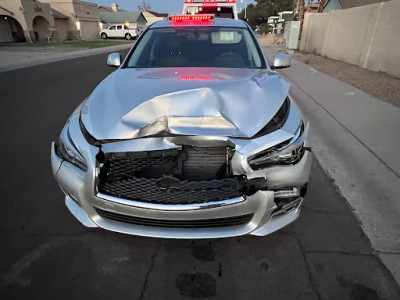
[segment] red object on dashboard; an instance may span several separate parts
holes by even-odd
[[[207,76],[181,76],[180,79],[183,80],[212,80],[212,78]]]

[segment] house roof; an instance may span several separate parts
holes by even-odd
[[[54,19],[67,19],[70,18],[66,15],[54,9],[52,9],[52,11]]]
[[[166,13],[160,13],[152,11],[143,11],[149,13],[155,16],[156,17],[168,17],[168,14]]]
[[[337,0],[339,3],[342,9],[344,9],[362,6],[372,4],[374,4],[382,2],[388,1],[390,0]],[[326,7],[326,4],[332,0],[328,0],[325,5]]]
[[[115,11],[111,8],[113,7],[109,7],[100,5],[98,7],[99,11],[101,9],[107,10],[109,12],[113,12]],[[118,7],[118,12],[127,12],[126,10],[120,9]]]
[[[134,23],[136,22],[139,15],[139,13],[137,12],[133,12],[119,11],[117,12],[101,12],[100,15],[100,22],[105,23],[126,23],[124,22]]]
[[[113,11],[111,7],[101,6],[101,5],[97,8],[99,9],[103,9],[109,11],[107,12],[112,12]]]

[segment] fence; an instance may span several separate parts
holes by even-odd
[[[302,38],[300,44],[300,50],[316,53],[331,58],[343,61],[376,71],[382,71],[392,76],[400,78],[400,0],[393,0],[393,1],[363,6],[349,9],[333,11],[320,14],[306,13],[303,26]]]

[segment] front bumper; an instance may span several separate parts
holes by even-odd
[[[185,239],[192,238],[217,238],[238,236],[248,234],[264,236],[280,229],[294,221],[299,216],[301,199],[296,206],[288,212],[280,214],[273,213],[277,207],[274,201],[274,191],[259,191],[250,196],[237,198],[224,201],[193,205],[171,205],[149,204],[110,197],[99,194],[95,191],[95,171],[90,167],[95,165],[94,161],[88,161],[88,171],[84,172],[56,155],[54,143],[51,150],[51,157],[53,172],[59,184],[66,196],[65,201],[68,208],[75,217],[84,225],[88,227],[99,227],[109,230],[122,233],[142,236]],[[251,220],[245,224],[232,226],[227,226],[192,228],[153,226],[147,226],[113,220],[99,215],[98,210],[101,210],[125,216],[150,219],[183,221],[188,220],[204,220],[226,218],[251,214]],[[280,188],[293,186],[299,187],[307,183],[311,166],[311,154],[307,151],[297,164],[289,166],[282,166],[271,168],[263,174],[275,189],[279,188],[279,182],[285,185]],[[95,157],[97,149],[96,147],[88,147],[85,157]]]

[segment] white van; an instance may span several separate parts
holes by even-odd
[[[223,18],[238,19],[237,9],[235,0],[212,0],[214,1],[206,0],[185,0],[183,8],[183,15],[196,15],[203,14],[212,15],[217,18]]]

